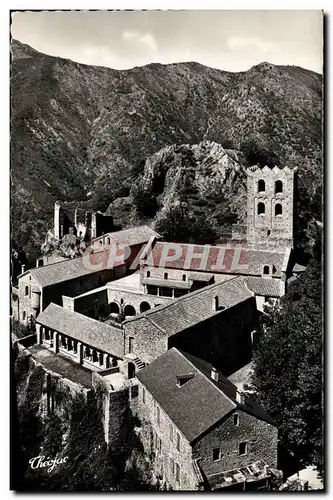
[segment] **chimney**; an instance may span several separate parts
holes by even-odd
[[[218,373],[215,367],[212,366],[211,371],[211,379],[217,381],[218,381]]]
[[[236,401],[241,404],[245,404],[245,394],[241,391],[238,389],[236,391]]]
[[[21,273],[22,275],[25,271],[25,264],[22,264],[21,267]]]
[[[212,309],[213,311],[217,311],[219,307],[219,301],[218,296],[214,296],[212,300]]]

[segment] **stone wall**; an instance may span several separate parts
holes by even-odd
[[[236,410],[228,418],[211,430],[194,444],[193,449],[194,456],[200,459],[200,465],[206,476],[248,465],[260,459],[266,462],[269,467],[277,468],[278,431],[276,427],[268,423],[240,410]],[[213,461],[213,448],[221,448],[221,460]],[[240,443],[247,443],[247,453],[241,456],[239,447]],[[234,425],[234,414],[238,414],[239,420],[239,425]]]
[[[293,246],[294,203],[294,176],[297,169],[291,169],[287,167],[280,169],[276,167],[272,169],[265,167],[261,169],[257,167],[252,167],[248,169],[247,188],[247,240],[250,245],[257,247],[282,248],[286,246]],[[275,215],[275,209],[278,204],[282,206],[282,214]],[[276,192],[276,182],[282,182],[282,192]],[[258,213],[258,204],[263,204],[265,208],[265,213]]]
[[[32,307],[35,305],[33,300],[34,296],[33,290],[39,290],[39,287],[37,283],[33,278],[29,272],[19,279],[18,283],[19,295],[19,306],[18,304],[19,312],[19,319],[21,323],[27,325],[29,319],[31,315],[36,317],[40,311],[36,308]]]
[[[149,392],[145,389],[145,403],[143,400],[143,385],[138,380],[138,395],[136,403],[136,413],[141,422],[140,437],[147,455],[153,457],[154,475],[164,482],[164,481],[175,490],[197,490],[197,482],[192,463],[192,449],[189,443],[186,439],[174,425],[166,413],[160,407],[160,423],[157,422],[156,411],[157,403]],[[173,469],[171,460],[180,467],[180,481],[176,482],[176,464]],[[156,451],[156,435],[161,441],[161,451]],[[177,432],[180,437],[180,446],[178,451],[176,441]],[[171,440],[170,428],[172,426],[172,438]]]
[[[257,323],[258,319],[255,298],[252,297],[247,300],[210,318],[207,320],[168,338],[168,348],[175,347],[186,352],[213,364],[217,368],[226,376],[230,375],[249,362],[252,357],[252,352],[251,331],[257,329],[258,325]]]
[[[164,297],[160,297],[153,295],[120,290],[121,289],[113,289],[109,286],[107,291],[108,295],[108,303],[109,305],[113,303],[117,304],[118,308],[120,308],[120,305],[131,305],[135,310],[135,315],[137,315],[144,311],[143,306],[148,310],[147,305],[148,303],[151,309],[159,305],[164,304],[174,299]]]
[[[129,353],[129,337],[133,338],[133,352],[143,363],[150,363],[159,356],[168,350],[168,339],[166,334],[165,334],[151,323],[143,316],[143,317],[134,321],[129,321],[124,323],[125,353],[125,355]]]
[[[82,277],[43,288],[43,311],[51,301],[52,302],[62,306],[62,295],[74,297],[104,285],[109,281],[114,280],[114,269],[104,269]]]

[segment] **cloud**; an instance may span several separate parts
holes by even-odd
[[[126,31],[122,33],[122,39],[128,42],[132,42],[134,45],[138,46],[138,44],[142,46],[142,48],[147,49],[153,54],[156,54],[158,51],[158,47],[157,42],[153,35],[147,32],[145,33],[141,33],[133,31]]]
[[[227,46],[232,50],[236,50],[246,48],[256,48],[259,52],[264,53],[268,53],[273,51],[276,49],[276,45],[272,42],[266,41],[263,38],[254,36],[252,37],[236,37],[232,36],[227,41]]]

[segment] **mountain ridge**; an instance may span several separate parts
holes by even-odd
[[[242,158],[251,158],[251,148],[257,148],[262,158],[299,167],[301,184],[312,194],[321,187],[322,179],[322,78],[319,74],[294,66],[275,66],[266,62],[254,66],[248,71],[234,73],[208,67],[195,62],[164,64],[155,63],[126,70],[117,70],[105,67],[84,65],[70,60],[44,54],[13,39],[12,44],[11,97],[12,238],[26,249],[38,248],[52,223],[53,204],[56,199],[88,200],[93,209],[105,210],[118,199],[131,199],[131,187],[144,176],[144,167],[150,156],[169,146],[194,145],[206,141],[220,144],[228,149],[243,152]]]

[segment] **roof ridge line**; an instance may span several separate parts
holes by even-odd
[[[52,305],[53,306],[57,306],[55,307],[61,309],[66,312],[64,313],[69,313],[73,315],[77,315],[82,317],[89,321],[111,328],[116,328],[114,329],[122,330],[123,328],[119,326],[119,327],[112,325],[107,324],[104,322],[102,322],[78,312],[67,309],[60,305],[52,302],[50,302],[50,304],[39,314],[41,314],[45,311]],[[38,322],[38,316],[37,315],[36,322]]]
[[[182,355],[183,359],[184,358],[197,370],[214,386],[214,388],[224,395],[234,406],[236,409],[237,407],[237,403],[228,396],[223,391],[223,390],[216,386],[210,378],[203,372],[198,368],[185,356],[181,350],[179,350],[175,347],[172,348],[175,349]],[[231,385],[232,385],[237,388],[233,383],[229,381]],[[210,364],[212,368],[214,366],[210,363],[207,364]],[[199,358],[198,359],[202,361],[204,361]]]
[[[221,282],[221,281],[204,287],[198,290],[193,291],[186,295],[176,298],[169,302],[165,304],[161,304],[139,315],[125,321],[128,322],[135,321],[136,319],[140,319],[139,316],[144,317],[142,316],[148,317],[156,311],[160,311],[180,301],[185,300],[204,292],[205,291],[213,289],[214,287],[221,286],[237,279],[242,279],[242,276],[236,276]]]

